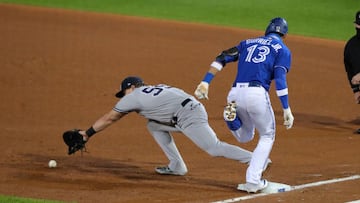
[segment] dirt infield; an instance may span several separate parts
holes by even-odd
[[[210,157],[181,134],[174,134],[179,149],[188,165],[189,173],[183,177],[162,176],[155,174],[154,167],[168,163],[167,159],[145,128],[145,119],[132,113],[106,130],[96,135],[88,144],[89,153],[68,156],[61,136],[63,131],[72,128],[87,128],[100,116],[111,109],[117,101],[113,95],[117,90],[121,80],[127,75],[139,75],[148,83],[165,83],[182,88],[191,94],[213,59],[223,49],[228,48],[244,38],[257,36],[263,33],[247,30],[111,15],[4,5],[0,5],[0,91],[1,95],[0,136],[0,194],[67,201],[89,202],[210,202],[249,195],[236,190],[237,184],[245,181],[246,166],[227,159]],[[351,132],[360,127],[359,108],[353,101],[353,97],[345,76],[342,58],[344,42],[306,38],[291,35],[285,40],[293,53],[293,65],[288,77],[290,102],[295,119],[294,128],[288,131],[282,126],[282,109],[275,93],[271,91],[272,101],[278,122],[277,137],[271,156],[273,164],[264,176],[269,180],[293,185],[298,185],[360,174],[360,136]],[[360,179],[255,198],[246,202],[343,202],[360,199]],[[231,136],[222,119],[222,111],[228,91],[233,79],[236,67],[235,63],[227,66],[216,78],[210,86],[210,100],[203,102],[208,111],[210,123],[221,139],[252,151],[257,141],[241,145]],[[57,159],[58,167],[50,170],[46,165],[50,159]]]

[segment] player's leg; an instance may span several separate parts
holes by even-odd
[[[196,123],[187,127],[183,132],[188,138],[200,148],[205,151],[212,156],[221,156],[226,158],[235,160],[239,161],[243,163],[249,163],[253,154],[249,151],[234,145],[229,144],[225,142],[219,140],[212,128],[206,123],[199,123],[201,124]]]
[[[227,99],[228,103],[224,109],[224,119],[229,129],[233,135],[239,142],[244,143],[251,141],[254,137],[255,133],[255,126],[248,114],[246,107],[246,90],[243,88],[232,88],[228,95]],[[235,109],[235,114],[234,112]]]
[[[227,143],[220,141],[213,130],[208,123],[208,119],[206,111],[203,105],[199,105],[195,108],[190,106],[185,106],[183,110],[179,115],[180,116],[179,121],[177,127],[193,142],[200,148],[205,151],[209,154],[213,156],[222,156],[230,159],[237,160],[243,163],[248,163],[251,158],[251,152],[234,145],[231,145]]]
[[[257,145],[255,149],[249,166],[247,170],[246,177],[246,182],[254,184],[260,184],[261,182],[262,170],[267,161],[271,151],[275,138],[275,118],[273,110],[271,106],[270,99],[268,93],[262,88],[260,88],[248,94],[248,98],[255,102],[253,102],[247,106],[249,114],[255,124],[255,126],[259,133],[259,140]]]
[[[183,175],[187,173],[187,168],[185,162],[184,162],[182,157],[178,150],[174,140],[171,134],[169,133],[172,131],[178,131],[176,128],[159,124],[155,122],[149,121],[147,125],[147,127],[149,131],[165,154],[169,160],[168,169],[165,167],[160,167],[156,169],[156,172],[162,174]]]

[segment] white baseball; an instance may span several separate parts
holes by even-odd
[[[55,168],[57,166],[57,162],[54,160],[50,160],[48,164],[49,168]]]

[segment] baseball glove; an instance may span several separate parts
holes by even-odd
[[[78,132],[81,130],[77,129],[72,129],[74,130],[69,130],[64,132],[63,135],[63,139],[65,143],[68,147],[68,154],[70,155],[78,151],[79,150],[81,150],[81,152],[86,151],[86,147],[85,146],[86,142],[83,138],[83,136]]]

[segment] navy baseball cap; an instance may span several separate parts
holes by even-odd
[[[358,11],[355,16],[355,20],[354,23],[355,23],[359,25],[360,25],[360,11]]]
[[[143,80],[139,77],[134,76],[130,76],[126,78],[122,81],[120,88],[120,91],[115,95],[116,97],[121,98],[125,95],[125,90],[130,88],[133,85],[137,87],[139,86],[143,86],[144,84]]]

